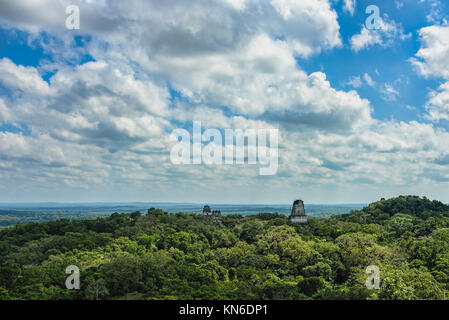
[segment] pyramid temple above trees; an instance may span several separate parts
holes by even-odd
[[[296,224],[306,224],[307,222],[307,217],[305,211],[304,204],[302,200],[295,200],[292,207],[291,213],[289,217],[289,221]]]
[[[211,211],[211,209],[209,205],[205,205],[203,209],[203,216],[215,218],[221,218],[221,211],[217,210]]]
[[[308,219],[305,211],[304,204],[302,200],[294,200],[292,208],[291,213],[289,217],[289,221],[292,223],[299,224],[306,224],[308,221]],[[222,215],[221,216],[221,211],[217,210],[212,211],[209,205],[205,205],[203,208],[203,213],[202,211],[203,216],[218,219],[220,219]]]

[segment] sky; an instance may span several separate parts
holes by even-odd
[[[135,0],[131,2],[114,0],[0,0],[0,202],[168,202],[285,204],[301,198],[307,203],[366,203],[403,194],[414,194],[449,203],[449,3],[441,0],[164,0]],[[191,130],[194,121],[201,122],[203,129],[279,130],[278,169],[274,175],[259,175],[259,164],[176,164],[169,158],[175,142],[171,136],[175,129]],[[372,20],[372,12],[366,9],[371,5],[378,6],[379,16]],[[76,12],[66,8],[74,5],[79,9],[79,29],[76,25]],[[376,29],[370,28],[370,21],[376,21]],[[213,142],[203,141],[203,147]]]

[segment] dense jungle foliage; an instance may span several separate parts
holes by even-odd
[[[376,202],[359,211],[323,218],[310,218],[307,225],[291,225],[285,215],[266,213],[250,216],[228,215],[217,221],[198,214],[168,214],[152,207],[145,215],[138,212],[127,214],[114,213],[110,217],[78,221],[63,220],[19,225],[0,230],[0,299],[444,299],[449,298],[449,207],[440,202],[414,196],[402,196],[397,198]],[[66,269],[71,264],[80,268],[80,290],[69,290],[65,287]],[[380,289],[367,289],[365,283],[367,278],[366,267],[376,265],[380,271]]]

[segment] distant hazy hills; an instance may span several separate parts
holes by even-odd
[[[25,223],[49,221],[62,219],[77,220],[108,216],[115,212],[124,213],[128,213],[138,211],[145,213],[148,209],[153,207],[158,208],[170,213],[176,213],[180,212],[191,213],[202,213],[203,204],[175,203],[151,202],[151,203],[74,203],[67,204],[55,203],[30,203],[26,204],[16,203],[0,204],[0,226],[6,226]],[[247,205],[211,204],[212,209],[221,211],[223,215],[230,214],[239,214],[244,216],[248,215],[268,212],[273,213],[290,214],[291,209],[291,205]],[[332,205],[306,204],[305,208],[308,215],[319,217],[345,213],[365,207],[365,204],[346,204]]]

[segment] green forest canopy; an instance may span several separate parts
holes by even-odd
[[[363,209],[346,214],[322,218],[309,217],[308,225],[290,225],[285,214],[263,213],[251,216],[228,215],[222,217],[221,222],[198,214],[168,214],[159,209],[151,209],[144,215],[139,212],[128,214],[113,213],[110,217],[76,221],[62,220],[18,225],[0,230],[0,299],[420,299],[446,299],[449,295],[449,205],[415,196],[403,196],[373,203]],[[69,290],[65,288],[66,268],[69,264],[79,266],[81,275],[81,290]],[[381,285],[379,290],[366,288],[366,269],[371,264],[380,268]]]

